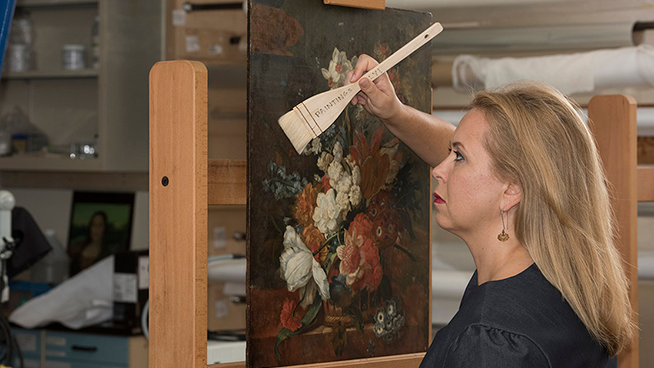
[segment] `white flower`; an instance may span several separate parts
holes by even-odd
[[[352,172],[352,184],[357,186],[361,184],[361,172],[359,167],[355,165],[353,165]]]
[[[313,219],[317,228],[324,234],[332,234],[337,230],[339,223],[341,212],[336,202],[336,194],[333,188],[330,188],[325,194],[321,193],[318,193],[317,200],[317,206],[314,211]]]
[[[344,218],[346,216],[348,211],[350,210],[350,206],[349,197],[348,193],[343,192],[339,192],[336,196],[336,202],[338,206],[338,207],[343,214]]]
[[[330,184],[333,188],[334,187],[336,182],[341,179],[340,178],[341,174],[343,171],[342,165],[337,161],[336,160],[332,161],[328,168],[327,172],[328,176],[330,179]]]
[[[388,185],[392,183],[396,177],[398,173],[400,168],[400,164],[398,161],[392,160],[391,159],[389,169],[385,182]]]
[[[351,204],[356,207],[361,201],[362,197],[361,190],[359,186],[357,185],[353,185],[350,190],[349,195],[349,199]]]
[[[344,159],[347,164],[349,165],[350,169],[354,170],[355,166],[356,168],[356,163],[352,158],[351,154],[348,154]]]
[[[335,162],[340,163],[343,158],[343,149],[341,143],[337,141],[334,146],[333,150],[334,160]]]
[[[394,159],[397,152],[399,148],[399,142],[397,139],[393,139],[393,140],[387,143],[382,147],[380,149],[380,154],[388,156],[390,163],[389,171],[385,180],[385,184],[388,185],[392,184],[398,173],[401,167],[400,163]]]
[[[399,148],[399,142],[397,139],[393,139],[380,148],[380,153],[383,155],[388,155],[389,159],[390,160],[394,160],[393,159]]]
[[[353,70],[353,65],[355,65],[357,59],[355,56],[350,62],[347,58],[346,53],[335,48],[334,49],[331,60],[329,65],[329,69],[322,68],[321,71],[324,78],[328,80],[329,88],[336,88],[343,85],[345,82],[346,73]]]
[[[288,291],[293,292],[299,289],[299,296],[302,301],[301,305],[304,309],[313,303],[316,291],[320,293],[322,299],[327,301],[330,297],[329,286],[325,272],[313,256],[312,252],[308,248],[303,242],[297,233],[291,226],[287,226],[284,236],[284,250],[280,257],[280,261],[282,273],[282,277],[287,283]]]
[[[345,194],[349,193],[350,189],[352,185],[352,177],[345,172],[342,172],[338,181],[332,182],[334,181],[330,180],[330,185],[336,190],[338,194],[342,193]]]
[[[320,170],[326,173],[329,166],[333,159],[333,157],[330,153],[326,152],[323,152],[317,161],[317,165]]]
[[[314,154],[318,154],[322,151],[322,146],[321,141],[319,137],[316,137],[307,145],[303,152],[303,154],[307,155]]]

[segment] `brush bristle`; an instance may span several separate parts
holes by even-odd
[[[306,122],[299,113],[294,110],[291,110],[279,118],[278,122],[284,132],[291,142],[298,153],[301,154],[305,147],[315,136],[308,126]]]

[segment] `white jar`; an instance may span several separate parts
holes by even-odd
[[[24,44],[9,44],[7,47],[7,54],[6,52],[8,68],[9,72],[22,72],[27,71],[32,69],[31,56],[31,50],[30,45]]]
[[[68,70],[78,70],[85,69],[86,65],[85,58],[85,46],[77,44],[69,44],[63,45],[62,52],[62,65],[63,69]]]

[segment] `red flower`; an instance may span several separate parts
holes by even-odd
[[[388,209],[395,209],[395,200],[392,193],[387,190],[381,191],[371,199],[369,204],[367,208],[367,212],[369,215],[371,220],[374,221],[376,220],[377,216]]]
[[[323,188],[323,193],[327,193],[328,190],[332,188],[329,182],[329,178],[327,175],[323,175],[321,178],[321,180]]]
[[[280,316],[281,322],[283,327],[288,329],[292,331],[297,331],[302,325],[301,321],[301,317],[296,314],[297,303],[295,300],[291,300],[287,298],[284,303]]]
[[[372,140],[369,144],[362,131],[355,131],[353,139],[353,146],[350,146],[350,154],[361,170],[361,188],[362,194],[365,199],[369,199],[379,192],[384,185],[390,168],[390,158],[380,151],[381,143],[381,136],[384,129],[380,128],[375,132]]]
[[[386,248],[392,246],[396,241],[399,233],[403,228],[399,214],[394,210],[387,209],[376,216],[373,226],[373,234],[376,244],[381,248]]]
[[[363,213],[358,213],[355,217],[351,223],[348,230],[351,236],[353,236],[355,230],[357,234],[365,237],[366,238],[370,238],[372,235],[373,224],[367,214]]]

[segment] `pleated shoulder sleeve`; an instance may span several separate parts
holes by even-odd
[[[472,324],[464,329],[448,349],[443,366],[449,368],[521,368],[525,367],[536,368],[552,368],[543,351],[528,337],[520,334],[511,333],[501,329],[494,328],[481,324]]]

